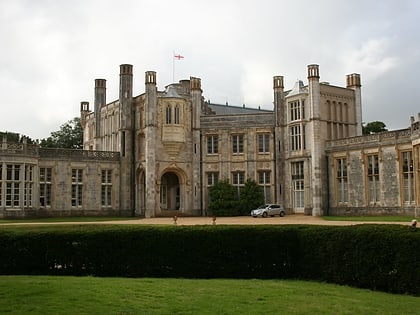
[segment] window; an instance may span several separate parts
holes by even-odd
[[[270,171],[259,171],[258,174],[258,183],[262,188],[264,193],[265,203],[270,203],[271,201],[271,195],[270,176]]]
[[[32,200],[33,194],[33,189],[34,185],[33,176],[33,168],[35,168],[31,165],[25,165],[24,182],[24,208],[31,208],[33,205],[33,198]]]
[[[270,134],[259,134],[258,137],[258,152],[261,153],[269,153],[270,151]]]
[[[218,183],[219,173],[217,172],[208,172],[207,175],[207,186],[212,186]]]
[[[290,117],[290,121],[297,121],[301,120],[305,118],[304,101],[305,100],[297,100],[289,103]]]
[[[405,204],[410,204],[414,202],[414,184],[413,163],[413,159],[411,150],[406,152],[402,152],[402,160],[403,182],[403,195],[404,193],[403,199]]]
[[[347,159],[345,158],[340,158],[336,160],[336,166],[337,172],[336,181],[337,185],[338,203],[340,204],[347,203],[348,201],[348,189],[347,168]]]
[[[51,205],[51,198],[52,176],[52,169],[50,168],[40,168],[40,206],[43,207],[50,207]]]
[[[293,204],[295,208],[304,208],[304,163],[303,161],[299,161],[297,162],[292,162],[291,165],[292,187],[293,191],[292,193],[293,199]]]
[[[207,136],[207,154],[217,154],[218,152],[218,136],[216,135],[210,135],[212,136]]]
[[[112,206],[112,202],[111,198],[112,194],[112,170],[102,170],[101,173],[101,206],[105,208],[111,208]]]
[[[243,142],[244,140],[243,135],[233,135],[232,138],[232,146],[233,154],[239,154],[243,153]]]
[[[13,208],[18,208],[20,205],[20,194],[21,184],[20,177],[21,169],[21,165],[9,164],[6,167],[6,207]]]
[[[297,124],[299,125],[294,125],[289,128],[290,136],[290,149],[294,151],[299,150],[306,149],[305,132],[305,126],[303,125]]]
[[[174,114],[174,122],[175,124],[179,124],[180,122],[180,109],[178,105],[175,107]]]
[[[367,171],[368,183],[369,191],[368,189],[369,198],[369,202],[370,204],[374,204],[380,201],[380,194],[379,171],[379,162],[378,155],[369,155],[367,158]]]
[[[83,170],[81,169],[72,169],[72,196],[71,200],[72,204],[72,207],[81,207],[82,205],[83,181]]]
[[[166,124],[171,124],[172,122],[171,115],[172,117],[172,111],[170,106],[168,105],[166,108]]]
[[[245,173],[241,171],[237,171],[239,172],[233,172],[232,175],[232,180],[233,186],[237,188],[237,192],[238,198],[240,195],[240,189],[243,185],[244,187],[244,178]]]

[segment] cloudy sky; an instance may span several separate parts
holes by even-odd
[[[298,78],[307,83],[306,68],[308,64],[319,63],[321,79],[335,85],[345,86],[345,74],[360,73],[362,78],[363,122],[382,120],[390,130],[409,127],[409,119],[420,111],[420,0],[384,0],[380,1],[360,0],[345,1],[329,0],[288,1],[278,0],[213,0],[209,1],[189,0],[113,0],[0,0],[0,131],[11,131],[27,135],[34,139],[47,137],[62,124],[79,115],[80,101],[89,101],[93,109],[94,78],[107,79],[107,101],[118,99],[119,64],[128,63],[134,65],[134,95],[144,93],[144,71],[157,71],[158,89],[163,90],[166,84],[193,76],[201,78],[204,97],[215,103],[225,103],[272,109],[272,76],[284,75],[286,89],[291,89]],[[173,70],[173,52],[183,55],[184,59],[176,62]]]

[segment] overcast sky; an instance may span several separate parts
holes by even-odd
[[[172,82],[193,76],[201,78],[204,97],[214,103],[225,103],[272,109],[272,77],[279,74],[285,76],[285,89],[291,89],[298,78],[307,84],[307,64],[319,63],[321,80],[334,85],[345,86],[345,74],[360,73],[362,81],[363,122],[382,120],[389,129],[408,128],[410,116],[416,116],[420,109],[420,0],[384,0],[380,1],[358,0],[347,1],[327,0],[290,1],[276,0],[216,0],[206,1],[192,0],[160,1],[126,0],[0,0],[0,131],[18,132],[34,139],[47,137],[61,125],[79,114],[81,101],[89,101],[93,110],[94,78],[107,79],[107,102],[118,99],[119,64],[128,63],[134,66],[134,95],[144,93],[144,71],[156,70],[159,91]],[[173,72],[173,52],[183,55],[184,59],[176,62]]]

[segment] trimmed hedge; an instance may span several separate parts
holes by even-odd
[[[0,231],[0,274],[27,274],[117,276],[126,277],[174,277],[197,278],[292,278],[324,281],[395,293],[407,293],[420,296],[420,232],[409,227],[398,225],[374,225],[334,226],[281,225],[253,226],[115,226],[93,225],[13,228],[3,227]]]

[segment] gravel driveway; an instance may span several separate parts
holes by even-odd
[[[295,214],[282,217],[254,218],[250,216],[230,217],[217,217],[214,222],[212,217],[177,217],[176,224],[181,225],[251,225],[284,224],[301,224],[324,225],[334,225],[339,226],[363,224],[394,224],[411,225],[411,222],[371,222],[349,221],[333,221],[325,220],[321,217],[317,217]],[[121,224],[164,225],[175,225],[174,217],[159,217],[157,218],[143,218],[127,220],[105,221],[100,221],[96,222],[92,221],[86,222],[34,222],[30,223],[26,222],[18,223],[2,223],[2,225],[48,225],[52,224],[56,225],[75,224],[81,225],[88,224]]]
[[[349,221],[331,221],[325,220],[320,217],[307,216],[303,215],[287,215],[283,217],[254,218],[250,216],[232,217],[217,217],[213,223],[213,217],[177,217],[176,224],[179,225],[211,225],[214,223],[218,225],[226,225],[230,224],[245,225],[283,224],[301,224],[324,225],[336,225],[341,226],[345,225],[366,224],[395,224],[410,225],[412,222],[371,222]],[[143,218],[136,220],[116,221],[97,222],[104,224],[175,224],[173,217],[160,217],[156,218]]]

